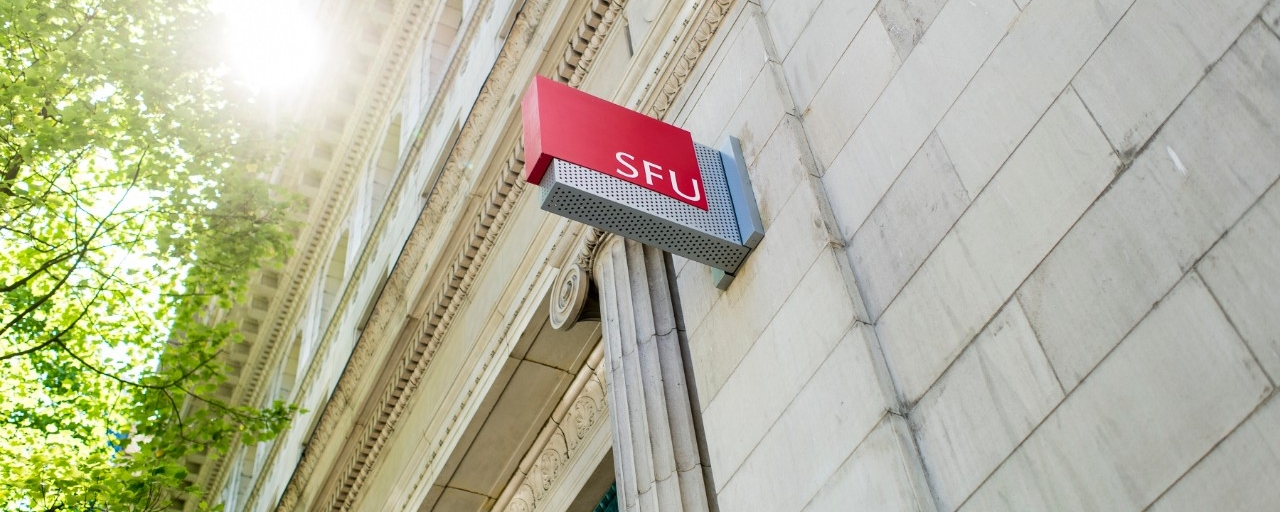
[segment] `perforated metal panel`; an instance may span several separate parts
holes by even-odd
[[[553,160],[540,185],[543,191],[542,209],[608,231],[636,240],[731,273],[735,272],[751,249],[743,245],[725,174],[721,152],[696,143],[695,148],[709,208],[705,211],[683,202],[596,171],[560,160]]]

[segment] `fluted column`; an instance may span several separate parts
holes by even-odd
[[[697,512],[710,510],[694,424],[693,411],[686,380],[684,358],[676,325],[670,286],[661,250],[619,237],[609,237],[595,257],[593,277],[597,286],[607,361],[606,371],[614,438],[613,444],[618,493],[624,509],[633,512]]]

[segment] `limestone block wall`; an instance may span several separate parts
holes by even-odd
[[[677,279],[715,490],[721,510],[1262,510],[1279,501],[1280,405],[1274,398],[1280,362],[1280,103],[1280,0],[743,0],[736,3],[669,118],[709,144],[731,134],[742,139],[768,235],[727,292],[715,290],[706,267],[676,259]]]

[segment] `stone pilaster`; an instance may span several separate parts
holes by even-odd
[[[624,509],[632,512],[679,511],[697,512],[710,510],[680,343],[669,282],[661,250],[619,237],[609,237],[595,257],[593,275],[598,288],[601,318],[606,351],[606,371],[614,438],[613,445],[618,494]]]

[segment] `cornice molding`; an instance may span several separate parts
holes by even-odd
[[[399,360],[399,375],[380,396],[387,422],[373,422],[362,432],[347,432],[342,441],[359,440],[360,451],[339,459],[326,483],[322,482],[320,500],[332,508],[350,507],[386,438],[394,429],[395,422],[436,348],[429,345],[436,331],[455,312],[474,274],[471,269],[487,239],[490,246],[496,235],[489,237],[489,230],[505,219],[523,187],[516,179],[523,162],[513,158],[508,159],[498,181],[490,194],[489,207],[482,210],[469,233],[472,239],[464,248],[447,275],[446,283],[432,294],[437,306],[428,310],[424,320],[410,316],[397,339],[410,339]],[[421,264],[421,259],[450,198],[434,198],[423,210],[404,247],[363,332],[328,402],[324,407],[303,453],[276,507],[281,512],[294,511],[315,473],[325,447],[335,438],[340,422],[355,409],[353,394],[368,373],[364,371],[374,357],[373,340],[382,339],[394,313],[406,297],[410,281]],[[437,188],[457,190],[467,169],[460,156],[472,153],[488,127],[486,121],[499,102],[495,92],[495,81],[510,78],[538,23],[548,0],[530,0],[524,7],[508,36],[507,43],[435,184]],[[475,16],[459,47],[467,48],[479,19]],[[455,59],[447,76],[455,76],[458,66]],[[475,10],[484,13],[490,2],[486,1]],[[324,489],[336,489],[324,499]],[[431,109],[439,112],[439,99]],[[338,482],[353,484],[344,489]]]
[[[282,273],[288,279],[276,292],[231,399],[233,405],[253,405],[261,402],[267,386],[263,385],[270,368],[277,367],[286,352],[287,344],[281,341],[290,337],[303,312],[310,287],[323,266],[322,255],[330,245],[344,214],[352,202],[351,186],[364,169],[372,150],[372,145],[398,93],[406,55],[404,31],[396,28],[413,25],[429,0],[403,0],[393,19],[382,31],[381,37],[394,37],[392,44],[381,44],[370,69],[383,70],[374,79],[365,81],[356,101],[345,110],[357,113],[358,121],[348,124],[337,144],[335,154],[341,156],[330,161],[322,189],[307,213],[306,221],[294,248],[296,252],[288,261]],[[223,456],[203,465],[197,485],[212,492],[220,490],[228,477],[228,456]],[[326,7],[356,17],[346,23],[346,37],[360,38],[367,16],[350,12],[350,4],[338,2]],[[193,500],[185,509],[190,510],[196,505]]]
[[[358,440],[352,453],[341,459],[349,461],[339,466],[323,492],[329,494],[328,509],[335,511],[350,510],[424,374],[444,338],[450,324],[468,295],[471,285],[525,186],[518,178],[523,167],[522,150],[513,139],[507,144],[509,157],[502,163],[497,181],[472,225],[470,239],[459,251],[443,284],[437,287],[435,293],[426,295],[429,306],[416,325],[417,329],[399,362],[399,368],[386,368],[399,375],[394,376],[376,400],[381,405],[370,410],[378,416],[365,425],[363,431],[347,437],[349,442]],[[526,3],[507,42],[517,41],[520,48],[514,51],[503,50],[480,94],[437,185],[452,190],[459,179],[466,169],[462,162],[475,153],[501,105],[501,94],[506,92],[533,33],[541,23],[548,2],[544,0]],[[431,234],[421,223],[414,230],[401,256],[420,257],[422,250]],[[345,381],[349,371],[358,376],[369,361],[354,354],[342,376]],[[609,10],[589,7],[583,25],[595,32],[604,18],[590,14]],[[567,44],[565,56],[575,52],[574,44],[586,39],[586,31],[580,28],[575,39]],[[438,219],[429,204],[421,218]],[[430,466],[440,454],[436,450],[422,466]],[[382,300],[372,315],[381,318]],[[604,35],[597,32],[591,38],[601,42]],[[602,0],[593,0],[592,6],[608,5]],[[360,342],[375,332],[366,331]],[[410,270],[418,265],[406,265]]]
[[[338,383],[275,510],[289,512],[296,508],[317,469],[324,447],[339,439],[354,446],[352,452],[338,457],[310,508],[323,504],[330,510],[350,510],[441,342],[453,318],[464,303],[470,287],[525,187],[518,177],[523,165],[522,150],[512,135],[501,153],[509,155],[500,165],[494,183],[475,216],[469,230],[455,228],[454,236],[465,235],[451,266],[437,266],[435,284],[425,289],[406,324],[398,323],[395,314],[403,314],[403,304],[430,240],[443,236],[437,232],[438,223],[450,207],[449,198],[433,197],[424,209],[407,242]],[[523,7],[434,187],[461,193],[468,179],[465,161],[476,153],[503,104],[516,68],[542,19],[549,0],[529,0]],[[559,79],[580,84],[625,1],[589,0],[588,14],[564,51],[563,64],[555,69]],[[661,91],[679,91],[733,0],[720,0],[694,10],[696,16],[714,15],[714,21],[699,20],[696,26],[706,37],[685,38],[674,69],[683,73],[665,73]],[[365,406],[378,415],[361,427],[358,423],[339,437],[339,425],[363,404],[355,394],[362,380],[371,379],[370,374],[389,371],[396,375]],[[371,343],[390,338],[385,331],[394,324],[403,328],[394,338],[405,345],[389,366],[367,371],[375,363]],[[672,92],[666,102],[654,101],[648,111],[662,118],[676,94]],[[581,245],[595,247],[603,234],[583,229],[587,243]],[[441,455],[437,449],[423,466],[430,466]],[[469,394],[468,400],[479,400],[478,394]]]
[[[369,411],[377,414],[377,419],[366,424],[363,432],[348,436],[349,440],[361,440],[344,459],[350,463],[340,465],[323,492],[331,495],[328,508],[339,511],[350,509],[380,453],[439,346],[452,319],[464,302],[473,281],[524,186],[518,177],[523,164],[522,149],[513,141],[508,145],[510,157],[505,161],[495,186],[473,225],[470,242],[463,245],[444,284],[433,295],[435,307],[428,307],[417,324],[418,332],[408,338],[415,340],[400,360],[399,370],[377,400],[382,406]],[[525,4],[506,44],[517,41],[521,47],[516,52],[504,51],[495,64],[436,186],[447,190],[459,188],[457,184],[466,168],[461,162],[476,151],[501,103],[499,94],[505,92],[528,43],[541,20],[546,7],[545,0]],[[419,256],[433,230],[423,229],[421,221],[411,235],[400,258]],[[357,349],[337,386],[341,389],[349,374],[360,375],[369,362],[363,351]],[[602,24],[603,17],[590,15],[609,9],[590,8],[583,24],[593,31]],[[314,438],[330,430],[325,428],[330,410],[327,406]],[[575,51],[572,45],[586,39],[584,30],[580,29],[576,38],[567,45],[565,55]],[[382,324],[382,299],[369,322]],[[429,204],[420,219],[438,219]],[[360,340],[378,338],[376,330],[368,329]],[[603,35],[597,32],[590,37],[598,42]],[[400,281],[394,273],[388,287]],[[594,6],[608,5],[601,0],[594,0]],[[282,507],[290,495],[287,489]],[[404,265],[411,269],[418,265]]]
[[[645,85],[643,94],[637,104],[639,110],[657,119],[665,119],[677,96],[691,77],[693,70],[732,7],[737,0],[706,0],[701,3],[695,2],[692,7],[692,15],[682,20],[679,26],[683,27],[694,26],[692,30],[675,39],[664,53],[662,64],[655,67],[655,75],[658,79]]]

